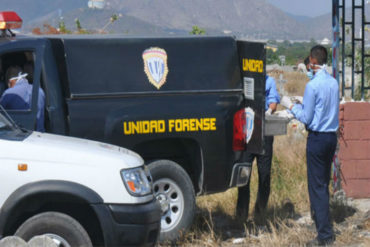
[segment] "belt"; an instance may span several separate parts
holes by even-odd
[[[336,131],[327,132],[315,131],[308,129],[309,134],[310,133],[317,134],[336,134]]]

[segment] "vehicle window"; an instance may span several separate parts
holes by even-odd
[[[10,130],[14,129],[14,127],[12,123],[5,118],[2,114],[1,112],[0,115],[0,130]]]
[[[21,129],[17,126],[3,108],[0,107],[0,139],[8,140],[21,141],[28,137],[32,132]]]
[[[0,91],[1,95],[0,100],[0,104],[9,112],[26,111],[30,111],[31,107],[32,97],[32,88],[34,69],[34,63],[35,57],[34,52],[30,51],[19,51],[3,54],[0,58]]]

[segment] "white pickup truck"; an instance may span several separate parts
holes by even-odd
[[[142,158],[135,153],[126,149],[112,145],[81,139],[41,133],[23,130],[17,127],[11,120],[0,113],[0,239],[10,235],[16,235],[27,241],[37,235],[46,235],[50,237],[60,246],[152,246],[156,243],[160,229],[161,210],[153,195],[150,175],[144,168]]]

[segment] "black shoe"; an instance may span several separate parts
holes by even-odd
[[[330,246],[335,242],[335,238],[333,235],[333,237],[326,239],[323,240],[316,238],[308,242],[307,242],[305,246],[309,247],[320,246]]]

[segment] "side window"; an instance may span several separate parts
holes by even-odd
[[[0,104],[9,112],[30,111],[32,102],[32,88],[34,69],[34,65],[35,57],[34,52],[30,51],[18,51],[1,55],[0,60],[0,95],[1,93]]]
[[[43,132],[45,131],[44,123],[45,109],[45,95],[44,91],[40,86],[40,76],[41,60],[37,58],[34,51],[30,50],[18,51],[0,54],[1,65],[0,74],[0,88],[1,92],[0,103],[17,123],[21,126],[28,129],[37,130]]]

